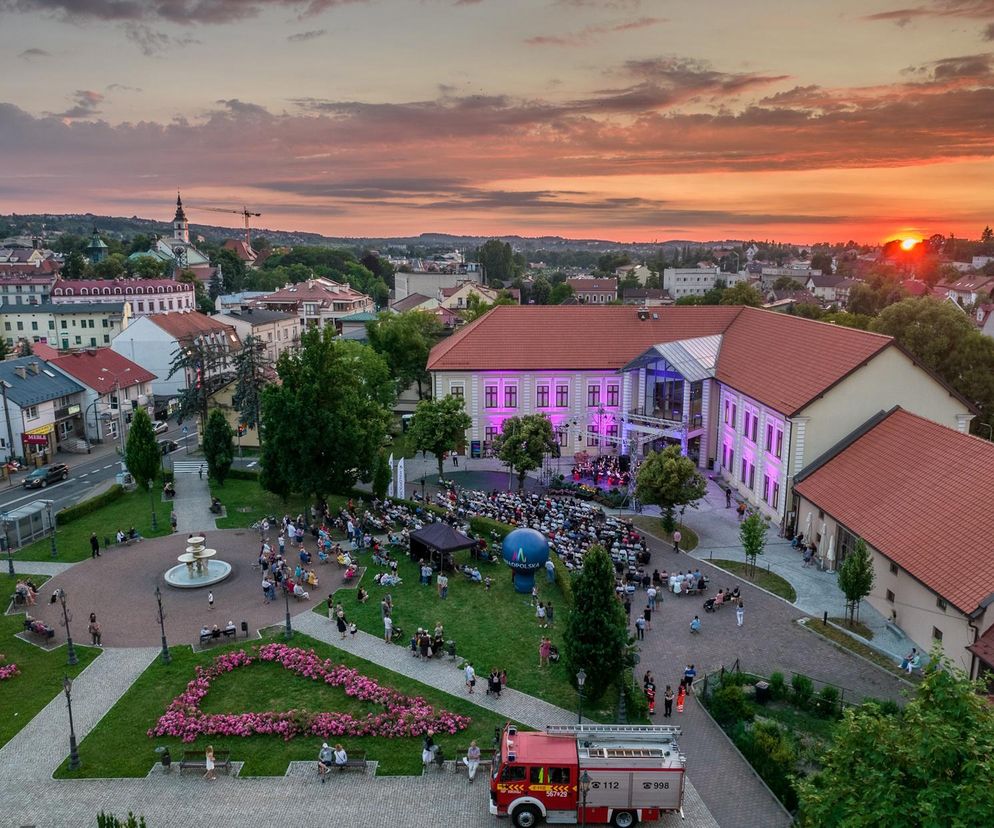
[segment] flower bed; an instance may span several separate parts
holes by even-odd
[[[0,682],[12,678],[20,673],[19,669],[15,663],[8,664],[4,664],[6,659],[5,655],[0,654]]]
[[[196,676],[170,704],[166,712],[148,732],[148,737],[171,736],[190,742],[207,735],[228,736],[279,735],[286,741],[298,735],[310,735],[325,738],[373,736],[395,738],[423,735],[428,731],[453,734],[468,727],[471,719],[442,710],[437,710],[420,697],[406,696],[383,686],[353,669],[318,656],[313,650],[291,647],[281,643],[272,643],[253,648],[252,652],[237,650],[219,655],[208,667],[196,667]],[[214,679],[256,662],[273,663],[300,677],[342,688],[348,696],[383,707],[385,711],[358,718],[346,713],[332,712],[312,713],[306,710],[206,714],[200,709]]]

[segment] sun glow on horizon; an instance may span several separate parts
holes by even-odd
[[[920,239],[914,238],[909,237],[902,240],[900,245],[903,251],[910,251],[920,243]]]

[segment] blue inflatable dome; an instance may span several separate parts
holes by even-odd
[[[548,541],[539,531],[529,528],[518,528],[509,533],[505,538],[502,545],[502,558],[514,572],[515,591],[522,593],[530,593],[534,584],[534,573],[544,567],[550,556]]]

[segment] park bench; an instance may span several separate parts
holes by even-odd
[[[33,633],[42,637],[47,640],[54,638],[55,633],[54,629],[48,626],[42,622],[35,619],[25,618],[24,623],[24,629],[29,632]]]
[[[365,751],[357,751],[349,754],[347,762],[343,764],[337,764],[333,766],[338,772],[342,773],[346,770],[359,770],[365,774],[367,769],[366,760],[366,755]]]
[[[461,772],[468,772],[468,769],[462,760],[467,755],[468,747],[457,754],[453,767],[453,773],[458,774]],[[495,756],[495,750],[491,748],[485,749],[481,748],[480,765],[492,766]]]
[[[185,769],[194,769],[202,771],[206,771],[206,756],[204,750],[184,750],[182,759],[179,764],[181,774]],[[231,768],[230,751],[226,750],[214,750],[214,762],[216,770],[221,770],[230,774]]]

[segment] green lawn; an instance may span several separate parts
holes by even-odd
[[[864,623],[858,620],[850,622],[848,618],[842,617],[830,617],[829,621],[843,627],[854,634],[858,635],[867,640],[872,640],[874,636],[873,631]]]
[[[245,762],[241,775],[284,775],[289,761],[316,759],[322,740],[317,737],[298,737],[286,742],[278,737],[208,738],[186,745],[176,738],[148,738],[146,732],[193,677],[195,665],[208,663],[223,650],[249,646],[259,642],[245,642],[196,654],[188,647],[174,647],[172,664],[152,663],[78,747],[83,765],[78,772],[68,772],[66,761],[55,774],[61,778],[94,777],[144,777],[157,759],[155,746],[168,746],[175,762],[181,758],[183,749],[203,748],[209,742],[217,749],[230,749],[232,760]],[[218,678],[202,704],[206,713],[282,710],[304,707],[312,711],[324,709],[364,713],[376,709],[346,696],[342,690],[290,675],[273,664],[257,663]],[[503,719],[471,703],[429,687],[298,633],[292,643],[357,669],[365,675],[404,694],[422,696],[433,705],[473,718],[469,729],[437,740],[447,757],[454,757],[475,738],[484,748],[491,745],[495,727],[503,725]],[[351,753],[364,750],[368,759],[379,760],[379,774],[419,774],[421,769],[420,739],[357,738],[342,741]]]
[[[0,615],[0,651],[6,658],[5,664],[17,664],[21,674],[0,683],[0,747],[5,744],[57,695],[62,694],[62,680],[65,671],[74,677],[99,655],[99,649],[76,646],[79,664],[73,668],[66,667],[66,647],[62,646],[52,651],[45,651],[14,636],[23,630],[24,614]],[[5,605],[13,591],[17,579],[5,575],[0,578],[0,599]],[[88,640],[85,623],[77,620],[75,630],[77,640]],[[17,577],[30,578],[39,588],[48,577],[26,575]]]
[[[405,555],[399,555],[399,573],[404,582],[398,587],[382,588],[372,582],[376,570],[368,553],[359,554],[361,564],[369,566],[360,584],[371,594],[365,606],[356,603],[356,589],[340,589],[335,598],[342,602],[347,616],[366,632],[382,637],[383,627],[380,612],[380,600],[389,591],[394,601],[394,623],[409,636],[420,626],[433,630],[438,620],[444,624],[446,639],[454,639],[460,657],[470,660],[479,674],[485,675],[494,667],[507,670],[509,686],[567,709],[575,709],[578,697],[567,678],[563,661],[544,669],[538,667],[538,648],[542,634],[548,634],[561,651],[567,609],[558,584],[548,584],[544,570],[536,576],[541,601],[552,601],[555,609],[555,626],[547,630],[539,628],[529,596],[516,593],[511,582],[511,571],[502,564],[480,564],[481,572],[493,578],[493,587],[488,593],[481,584],[470,583],[461,573],[450,574],[448,599],[439,600],[435,587],[420,586],[417,566]],[[613,720],[617,692],[613,689],[608,691],[599,706],[585,703],[585,713],[593,718]],[[457,564],[467,561],[469,552],[465,551],[456,555]],[[326,616],[326,602],[313,610]]]
[[[281,516],[288,513],[294,516],[303,513],[309,517],[309,512],[312,502],[309,497],[302,495],[292,495],[286,503],[278,496],[264,490],[256,480],[229,479],[221,486],[211,480],[211,492],[226,506],[226,517],[217,519],[218,529],[248,528],[263,517],[273,515]],[[336,496],[329,496],[328,503],[334,514],[347,502],[347,498]]]
[[[644,515],[636,515],[628,517],[637,527],[667,544],[672,545],[673,541],[672,535],[663,529],[661,518]],[[681,534],[681,540],[680,547],[682,551],[690,552],[697,548],[699,541],[697,534],[684,524],[679,527]]]
[[[809,619],[801,623],[806,629],[829,640],[834,643],[869,660],[891,673],[911,682],[916,682],[920,680],[920,673],[909,675],[906,671],[902,670],[896,660],[890,658],[873,648],[857,640],[845,632],[830,625],[825,625],[813,619]]]
[[[754,575],[749,574],[749,566],[746,562],[718,559],[706,561],[708,563],[725,570],[746,581],[769,591],[791,602],[796,600],[796,592],[789,582],[780,576],[757,566]]]
[[[65,525],[58,525],[56,536],[58,555],[54,560],[65,562],[76,562],[91,556],[89,539],[92,532],[96,532],[103,548],[105,538],[112,538],[120,528],[126,532],[132,525],[145,538],[162,536],[170,533],[170,504],[162,502],[160,492],[156,489],[153,494],[158,524],[157,530],[153,531],[151,527],[151,502],[149,493],[138,491],[127,493],[117,500]],[[16,551],[15,559],[25,561],[52,561],[50,539],[45,537]]]

